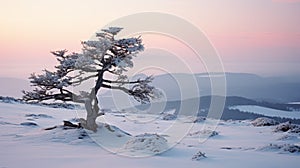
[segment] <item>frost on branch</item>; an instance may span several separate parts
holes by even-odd
[[[97,117],[103,115],[98,105],[97,93],[101,88],[114,89],[120,90],[129,95],[134,97],[134,99],[142,103],[150,102],[150,100],[158,97],[162,94],[150,84],[154,78],[150,76],[143,79],[134,80],[130,80],[124,73],[134,66],[133,58],[137,56],[139,52],[144,50],[141,37],[136,37],[117,39],[116,35],[123,29],[118,27],[110,27],[95,34],[98,40],[82,41],[82,52],[78,53],[70,53],[66,50],[56,51],[50,52],[57,58],[58,64],[54,71],[44,70],[43,74],[33,74],[29,77],[31,84],[36,88],[32,91],[23,91],[24,94],[23,99],[27,101],[41,101],[50,100],[71,101],[79,103],[84,103],[87,111],[87,118],[81,120],[84,127],[91,130],[96,131],[97,129],[97,125],[95,121]],[[77,94],[70,88],[79,85],[88,80],[95,82],[90,91],[80,90]],[[116,80],[107,79],[104,77],[104,73],[108,73],[115,77]]]
[[[155,99],[161,97],[161,93],[154,87],[148,84],[151,82],[152,82],[153,78],[151,75],[149,78],[148,76],[145,80],[141,80],[131,88],[131,92],[130,93],[134,98],[136,100],[139,102],[144,103],[142,104],[150,102],[150,99]]]
[[[85,68],[86,68],[93,64],[93,59],[92,59],[89,57],[87,57],[83,55],[82,55],[78,57],[75,62],[74,66],[76,69]]]
[[[115,35],[120,32],[123,28],[117,27],[110,27],[107,29],[102,29],[102,31],[110,34]]]

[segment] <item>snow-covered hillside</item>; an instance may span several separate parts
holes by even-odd
[[[67,109],[51,108],[41,106],[13,103],[0,103],[0,167],[53,167],[57,168],[64,167],[153,167],[165,167],[180,168],[185,167],[194,168],[203,167],[207,168],[212,167],[298,167],[300,163],[300,134],[293,132],[273,132],[277,126],[255,127],[248,121],[219,121],[208,119],[195,123],[194,118],[188,117],[179,118],[174,120],[163,120],[163,117],[144,114],[132,113],[110,112],[99,118],[99,122],[107,124],[99,124],[99,130],[96,134],[79,129],[66,129],[60,126],[54,129],[44,130],[57,125],[62,125],[62,120],[76,121],[76,119],[85,115],[84,111]],[[154,156],[135,158],[146,152],[153,152]],[[178,139],[174,147],[172,140],[184,135],[184,139]],[[181,131],[180,128],[191,128],[186,131]],[[166,152],[160,153],[165,148],[170,147]],[[168,131],[176,127],[176,132]],[[219,123],[215,130],[214,123]],[[287,148],[292,149],[288,152]]]
[[[237,109],[241,111],[249,112],[263,115],[273,117],[289,118],[294,119],[300,119],[300,111],[288,111],[280,110],[269,108],[259,106],[249,105],[242,105],[238,106],[234,106],[230,108],[233,109]]]

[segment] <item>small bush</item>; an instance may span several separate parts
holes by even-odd
[[[269,145],[262,148],[259,150],[268,151],[279,151],[291,153],[300,153],[300,146],[292,144],[271,144],[273,143],[269,144]]]
[[[147,133],[139,135],[133,137],[129,140],[127,142],[123,147],[123,149],[128,151],[140,153],[142,155],[153,155],[161,153],[165,151],[169,148],[167,142],[167,140],[163,137],[157,134],[152,134]]]
[[[167,120],[165,121],[174,120],[178,117],[176,115],[172,114],[167,114],[163,116],[162,115],[162,120]]]
[[[282,123],[277,126],[274,131],[275,132],[288,132],[288,131],[292,133],[300,133],[300,126],[295,124],[291,124],[291,122],[284,122],[286,123]]]
[[[201,136],[204,137],[202,136],[206,137],[204,136],[212,137],[220,134],[216,131],[210,130],[203,130],[194,132],[188,134],[188,136]]]
[[[197,161],[198,161],[204,158],[207,158],[205,153],[204,153],[200,151],[198,151],[194,156],[193,154],[192,160]]]
[[[270,126],[279,124],[278,122],[272,119],[264,117],[260,117],[262,118],[258,118],[251,122],[252,125],[257,127],[266,126]]]
[[[206,118],[201,116],[199,116],[192,122],[197,123],[202,122],[206,120]]]

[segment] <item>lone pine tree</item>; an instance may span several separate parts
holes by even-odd
[[[116,35],[123,29],[118,27],[110,27],[106,29],[102,29],[100,33],[96,33],[97,40],[91,40],[82,42],[82,52],[78,53],[68,53],[67,50],[55,51],[51,52],[56,58],[59,63],[56,67],[54,71],[44,70],[42,74],[37,75],[34,73],[29,77],[31,84],[36,88],[32,91],[23,91],[24,94],[23,99],[26,101],[35,101],[58,100],[65,102],[69,101],[84,104],[87,112],[86,119],[80,119],[81,126],[85,128],[97,132],[96,118],[105,114],[99,109],[97,94],[101,88],[114,89],[120,90],[131,96],[139,102],[146,103],[160,95],[156,88],[150,85],[153,79],[153,76],[148,76],[142,79],[131,80],[124,74],[128,69],[133,67],[133,58],[137,56],[137,54],[144,50],[141,37],[135,37],[119,39],[116,39]],[[93,80],[93,87],[88,91],[80,91],[76,94],[71,87],[79,85],[88,80]],[[106,79],[104,76],[105,73],[111,73],[114,79]]]

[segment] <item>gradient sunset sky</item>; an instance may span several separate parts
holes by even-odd
[[[141,12],[160,12],[172,14],[181,17],[195,25],[205,33],[217,50],[223,62],[225,71],[230,72],[242,72],[253,73],[264,76],[293,75],[300,75],[300,0],[186,0],[155,0],[147,1],[135,0],[117,1],[89,0],[85,1],[79,0],[11,0],[1,1],[0,12],[0,77],[8,77],[27,78],[31,72],[39,72],[43,69],[52,67],[56,62],[50,51],[61,49],[67,49],[71,51],[80,51],[80,42],[89,39],[93,33],[108,23],[123,16]]]

